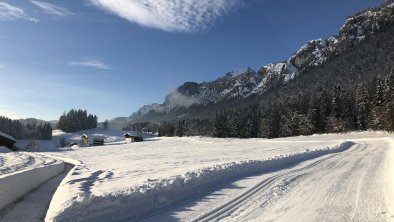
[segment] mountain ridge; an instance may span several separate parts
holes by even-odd
[[[261,66],[257,71],[253,70],[249,68],[242,73],[238,73],[230,72],[223,76],[213,81],[200,83],[190,82],[185,83],[166,96],[164,103],[160,104],[145,105],[128,118],[131,122],[145,121],[152,117],[157,120],[162,116],[162,120],[187,117],[182,111],[186,113],[195,106],[201,106],[206,107],[217,104],[224,101],[246,99],[250,97],[261,96],[273,88],[285,86],[290,81],[314,68],[322,67],[329,60],[336,57],[357,46],[370,36],[381,31],[392,25],[394,20],[393,11],[394,1],[388,1],[381,6],[364,10],[349,17],[339,31],[338,35],[330,37],[326,39],[317,39],[309,41],[296,52],[291,57],[284,61],[276,62]],[[181,115],[168,115],[172,113],[177,113]]]

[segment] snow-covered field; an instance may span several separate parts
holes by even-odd
[[[188,198],[195,198],[240,178],[292,166],[308,159],[333,152],[342,151],[351,147],[345,140],[352,139],[386,137],[390,135],[382,133],[352,133],[340,135],[334,134],[269,140],[257,139],[224,139],[195,137],[189,138],[152,138],[142,143],[108,145],[101,147],[82,147],[67,151],[49,153],[52,155],[82,161],[61,184],[54,197],[47,215],[47,220],[95,220],[130,220],[159,211],[188,200]],[[322,153],[315,153],[315,149],[324,150],[328,148],[340,149]],[[296,156],[289,159],[287,155]]]
[[[128,221],[145,219],[143,221],[213,221],[217,220],[232,221],[357,221],[394,221],[394,149],[391,134],[379,132],[362,132],[306,136],[270,140],[264,139],[226,139],[195,137],[185,138],[150,138],[143,142],[124,144],[121,131],[112,130],[106,136],[107,145],[96,147],[74,147],[66,149],[56,148],[60,137],[65,137],[69,140],[78,142],[83,132],[76,134],[67,134],[57,131],[53,140],[41,143],[40,153],[50,159],[57,158],[76,165],[61,183],[53,198],[46,216],[46,221]],[[27,141],[18,141],[20,146]],[[94,129],[90,134],[98,134]]]
[[[394,173],[394,144],[392,139],[355,139],[354,144],[350,149],[340,152],[305,161],[293,167],[268,173],[243,178],[228,184],[224,187],[195,200],[157,215],[146,218],[143,222],[170,221],[284,221],[394,221]]]

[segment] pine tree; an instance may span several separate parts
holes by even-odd
[[[287,123],[289,126],[290,131],[290,135],[288,136],[296,136],[300,135],[300,129],[301,125],[300,114],[299,114],[296,112],[294,112],[291,117],[290,121]],[[282,124],[282,126],[284,125],[286,124]]]
[[[175,136],[182,137],[183,137],[185,133],[185,129],[184,124],[185,126],[185,120],[181,120],[179,121],[178,122],[178,123],[175,134],[177,135]]]
[[[369,103],[369,97],[368,90],[365,83],[361,83],[363,84],[358,85],[356,93],[357,121],[357,125],[359,129],[364,130],[368,129],[369,123],[370,110]]]
[[[82,130],[90,129],[98,127],[97,126],[97,116],[91,114],[87,114],[86,110],[77,110],[71,109],[69,112],[65,112],[60,116],[58,124],[58,128],[66,132],[76,132]]]
[[[229,123],[228,121],[227,114],[224,112],[217,114],[216,112],[213,125],[214,129],[214,136],[221,138],[223,138],[228,137],[229,133],[229,126],[228,128]]]
[[[109,127],[109,121],[106,119],[103,123],[103,127],[106,131]],[[83,122],[85,122],[84,120]]]
[[[376,130],[380,130],[384,129],[384,112],[385,108],[383,107],[384,103],[384,87],[383,80],[382,80],[379,75],[378,77],[374,77],[371,88],[372,88],[371,93],[372,91],[371,98],[371,102],[369,103],[373,104],[373,106],[371,110],[371,127]]]
[[[248,130],[248,137],[250,138],[254,138],[258,137],[259,130],[261,123],[261,112],[258,106],[257,105],[253,105],[249,107],[248,112],[247,126]]]
[[[276,138],[280,136],[281,122],[281,114],[280,105],[276,104],[273,105],[273,106],[269,108],[266,114],[265,118],[263,118],[261,129],[261,134],[263,137],[270,138]]]
[[[52,138],[52,128],[49,123],[42,123],[38,124],[37,121],[29,122],[25,125],[24,125],[18,120],[12,120],[6,117],[0,116],[0,131],[7,134],[12,136],[16,139],[40,139],[47,140]]]
[[[390,76],[387,77],[385,82],[384,99],[386,102],[384,110],[384,121],[385,129],[391,132],[394,132],[394,69]]]
[[[344,118],[345,116],[345,111],[346,113],[344,102],[344,89],[338,84],[337,83],[334,87],[332,101],[332,107],[333,117],[340,119]]]
[[[321,106],[318,99],[313,97],[310,101],[308,115],[307,114],[308,120],[308,121],[311,125],[312,128],[311,129],[313,133],[322,133],[324,130],[323,126],[322,128],[324,118],[322,115]]]
[[[375,93],[373,98],[375,106],[380,107],[384,104],[384,84],[383,79],[379,76],[378,76],[375,87]]]
[[[250,137],[249,136],[249,129],[248,122],[251,118],[250,112],[246,109],[240,109],[233,112],[233,118],[232,118],[234,122],[235,128],[234,132],[232,134],[233,137],[246,138]]]
[[[320,109],[321,123],[320,123],[318,132],[320,133],[324,133],[327,131],[328,119],[331,114],[332,110],[331,102],[332,98],[331,99],[332,96],[326,91],[328,90],[323,89],[319,96]]]

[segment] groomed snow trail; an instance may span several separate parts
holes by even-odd
[[[144,220],[144,222],[153,221],[295,221],[394,221],[393,189],[394,155],[392,144],[386,139],[354,139],[355,145],[346,151],[306,161],[292,168],[252,177],[245,178],[237,181],[200,199],[169,211]]]
[[[44,221],[45,216],[52,197],[56,190],[58,186],[73,166],[66,163],[64,172],[54,177],[41,185],[36,189],[32,191],[22,198],[17,202],[4,209],[3,212],[0,212],[0,221],[5,222],[19,222],[23,221],[36,222],[40,222]]]

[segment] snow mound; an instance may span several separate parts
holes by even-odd
[[[202,195],[212,190],[237,179],[244,177],[282,169],[293,166],[304,161],[325,155],[344,151],[350,148],[354,143],[352,142],[342,142],[340,145],[330,148],[310,150],[306,150],[302,152],[276,156],[263,160],[253,160],[233,162],[203,168],[165,179],[157,180],[148,179],[148,182],[142,185],[111,193],[106,193],[99,196],[95,196],[88,192],[83,192],[105,177],[105,172],[97,172],[92,174],[90,178],[81,178],[88,179],[84,185],[87,189],[83,189],[78,195],[70,198],[70,186],[77,181],[71,179],[71,175],[76,174],[85,167],[83,164],[76,166],[62,182],[54,196],[46,217],[46,221],[105,221],[134,220],[150,214],[158,210],[162,210],[188,200]]]
[[[2,149],[6,151],[0,151],[1,155],[0,156],[0,177],[4,175],[16,173],[26,170],[32,169],[36,168],[50,165],[58,161],[51,158],[47,158],[41,155],[33,153],[25,152],[8,152],[6,149]]]
[[[10,162],[11,166],[7,163],[7,156],[1,157],[0,158],[0,209],[1,209],[22,197],[27,193],[34,189],[44,182],[55,176],[59,174],[64,170],[64,166],[63,162],[52,159],[48,159],[41,157],[41,159],[36,158],[39,155],[33,156],[29,156],[26,154],[18,156],[18,158],[28,159],[29,161],[20,166]],[[38,164],[33,164],[29,162],[41,162]],[[6,158],[5,160],[2,158]]]

